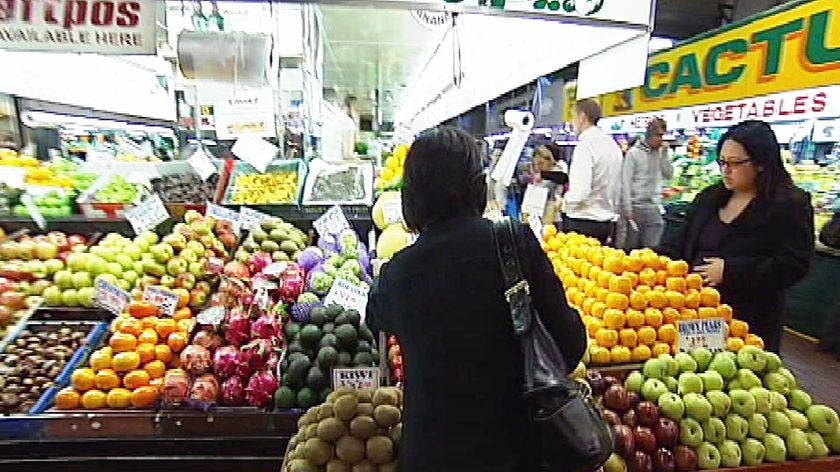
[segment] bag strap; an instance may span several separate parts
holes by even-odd
[[[508,217],[501,221],[493,224],[493,235],[497,253],[504,281],[506,301],[510,307],[514,330],[518,336],[522,336],[528,332],[532,323],[532,313],[530,305],[530,286],[522,270],[513,224]],[[516,309],[526,307],[528,309]]]

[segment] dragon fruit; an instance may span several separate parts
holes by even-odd
[[[317,247],[306,247],[299,255],[297,259],[298,264],[306,271],[308,272],[324,260],[324,253],[322,249]]]
[[[219,347],[214,353],[213,360],[214,371],[216,375],[223,379],[233,376],[236,372],[239,349],[235,346],[228,345]]]
[[[248,315],[240,309],[232,309],[228,316],[228,324],[225,334],[225,338],[229,344],[239,347],[250,338],[251,330],[251,324]]]
[[[195,380],[190,391],[190,399],[200,401],[214,403],[219,399],[220,387],[218,379],[213,374],[204,374]]]
[[[253,273],[257,273],[262,272],[262,270],[273,262],[271,255],[263,252],[257,252],[252,255],[251,260],[251,264]]]
[[[197,332],[193,340],[193,344],[197,345],[202,346],[210,350],[213,350],[223,345],[224,343],[224,338],[220,334],[207,330],[202,330]]]
[[[186,372],[181,369],[173,369],[166,372],[163,384],[163,401],[166,406],[176,406],[181,404],[187,397],[189,389],[189,379]]]
[[[271,339],[279,336],[282,331],[282,327],[278,319],[274,313],[268,312],[263,312],[258,319],[251,324],[251,337],[256,338]]]
[[[255,373],[250,377],[246,390],[246,399],[249,404],[256,407],[265,408],[271,405],[275,391],[279,388],[279,384],[275,377],[268,371],[262,370]]]
[[[242,347],[237,358],[237,374],[246,377],[253,372],[265,368],[267,362],[272,351],[272,341],[267,339],[256,339]]]
[[[210,371],[212,366],[212,358],[209,350],[205,347],[192,344],[194,345],[189,345],[180,353],[180,364],[183,369],[194,375],[198,375],[206,373]]]
[[[304,290],[305,283],[303,270],[295,263],[290,263],[280,277],[280,285],[279,294],[282,301],[289,304],[293,303]]]
[[[237,376],[232,376],[223,382],[221,388],[222,388],[221,395],[221,404],[228,406],[243,406],[245,403],[245,386],[241,377]]]

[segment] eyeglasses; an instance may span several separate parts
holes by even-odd
[[[749,158],[741,160],[730,160],[716,159],[717,164],[721,167],[736,168],[753,160]]]

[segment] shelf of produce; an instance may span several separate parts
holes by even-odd
[[[765,464],[751,467],[729,468],[720,468],[718,472],[835,472],[840,471],[840,456],[834,456],[825,458],[806,461],[793,461],[781,463]]]
[[[114,318],[113,314],[105,310],[95,308],[65,307],[41,307],[32,314],[31,319],[37,321],[109,321]]]

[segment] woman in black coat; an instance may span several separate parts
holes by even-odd
[[[366,322],[373,330],[397,334],[402,345],[405,369],[405,423],[399,458],[401,472],[487,472],[532,471],[528,464],[527,415],[522,398],[523,359],[503,293],[505,288],[492,236],[492,223],[482,218],[486,200],[486,187],[480,160],[480,152],[469,135],[455,128],[441,128],[415,140],[405,162],[405,188],[403,192],[403,211],[407,225],[421,234],[415,244],[399,252],[383,269],[371,292],[367,307]],[[563,288],[534,235],[525,230],[526,247],[522,249],[523,271],[529,280],[533,302],[546,328],[552,333],[570,369],[578,363],[586,347],[586,334],[579,315],[567,305]]]
[[[696,197],[688,212],[685,226],[661,244],[660,252],[689,262],[695,271],[703,276],[705,282],[719,289],[723,302],[733,306],[735,317],[749,323],[750,331],[762,337],[768,350],[778,351],[781,337],[786,290],[807,275],[814,247],[813,211],[809,194],[797,188],[783,165],[776,136],[768,124],[758,121],[745,121],[733,127],[718,142],[718,162],[723,172],[723,182],[707,188]]]

